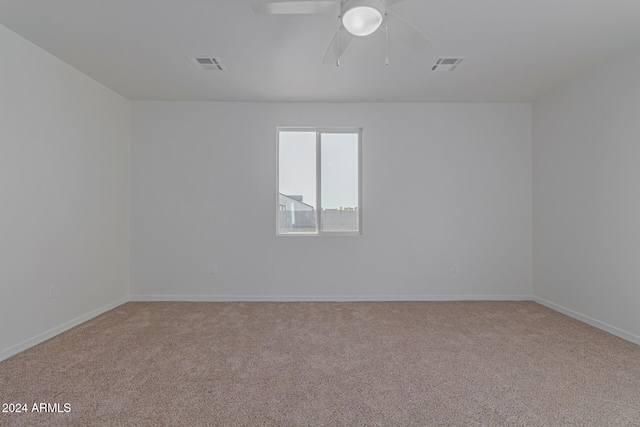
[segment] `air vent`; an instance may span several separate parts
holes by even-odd
[[[439,58],[431,68],[430,71],[454,71],[458,65],[462,62],[464,58]]]
[[[212,56],[197,56],[193,57],[187,57],[199,70],[208,71],[223,71],[225,70],[220,61],[218,57]]]

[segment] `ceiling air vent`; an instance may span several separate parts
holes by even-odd
[[[223,71],[225,70],[220,61],[219,58],[212,56],[198,56],[194,57],[187,57],[199,70],[208,71]]]
[[[430,71],[454,71],[458,65],[462,62],[464,58],[439,58],[431,68]]]

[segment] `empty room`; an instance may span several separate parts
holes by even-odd
[[[110,0],[0,0],[0,426],[640,426],[640,3],[636,0]]]

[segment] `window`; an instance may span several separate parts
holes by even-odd
[[[362,205],[361,176],[361,129],[340,129],[278,128],[277,133],[278,166],[277,199],[277,235],[361,235]]]

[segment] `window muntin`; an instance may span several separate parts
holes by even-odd
[[[277,228],[277,235],[354,235],[361,234],[362,205],[361,200],[361,129],[314,129],[279,128],[277,142],[278,153]]]

